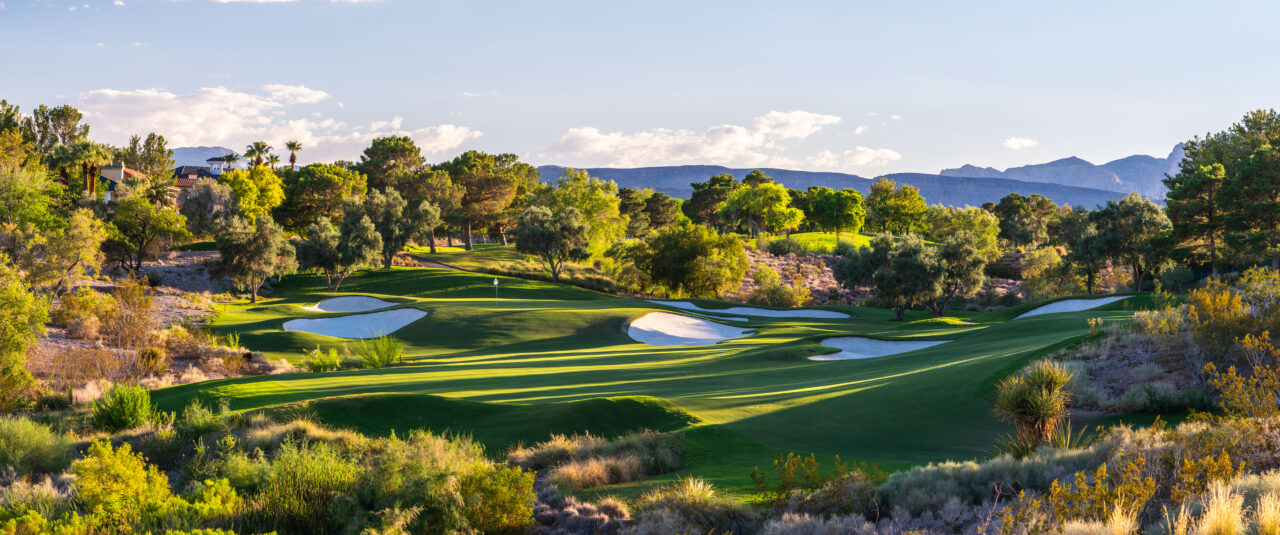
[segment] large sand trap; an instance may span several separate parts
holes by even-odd
[[[405,308],[379,312],[318,319],[295,319],[284,322],[283,327],[285,331],[300,331],[340,338],[357,339],[368,339],[392,333],[426,316],[427,312],[412,308]]]
[[[879,357],[923,349],[948,342],[947,340],[939,341],[891,341],[851,336],[829,338],[821,341],[819,345],[840,349],[838,353],[810,356],[809,360],[822,361],[849,360]]]
[[[344,296],[323,300],[315,305],[302,307],[305,310],[317,312],[364,312],[386,308],[395,304],[394,303],[371,297],[365,296]]]
[[[1017,316],[1015,319],[1046,314],[1066,312],[1076,312],[1100,307],[1110,303],[1126,299],[1130,296],[1116,296],[1114,297],[1109,297],[1090,299],[1070,299],[1054,302],[1037,308]]]
[[[653,346],[681,346],[710,345],[724,340],[742,337],[749,333],[749,329],[733,327],[698,318],[663,312],[651,312],[633,321],[628,328],[627,334],[636,341]]]
[[[670,301],[650,300],[650,302],[686,310],[720,314],[731,314],[747,316],[788,318],[842,319],[849,318],[848,314],[833,311],[809,309],[791,310],[776,310],[742,306],[723,309],[712,309],[704,308],[692,303],[683,301]]]

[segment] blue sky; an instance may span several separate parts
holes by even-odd
[[[87,111],[95,139],[118,144],[134,133],[160,131],[175,145],[215,144],[238,148],[258,138],[280,147],[287,138],[303,140],[302,160],[354,159],[374,135],[411,134],[435,161],[469,148],[516,153],[535,164],[631,166],[698,163],[845,171],[867,176],[898,171],[932,172],[966,163],[1003,168],[1075,155],[1098,163],[1136,153],[1165,156],[1176,142],[1227,126],[1249,109],[1280,106],[1280,80],[1273,28],[1280,6],[1261,2],[662,2],[459,2],[298,0],[291,2],[131,0],[2,0],[0,7],[0,96],[29,109],[40,103],[71,103]]]

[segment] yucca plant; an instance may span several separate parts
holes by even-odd
[[[1072,371],[1059,364],[1042,360],[1032,364],[1017,375],[1006,377],[997,387],[995,411],[1000,418],[1015,425],[1019,437],[1040,446],[1051,444],[1059,424],[1066,416],[1070,394],[1063,390],[1073,376]]]
[[[398,340],[385,334],[369,340],[361,341],[359,351],[363,367],[367,369],[381,368],[402,362],[404,349],[403,344]]]

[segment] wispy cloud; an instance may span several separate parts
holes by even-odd
[[[1026,148],[1032,147],[1038,144],[1038,141],[1033,139],[1021,137],[1009,137],[1003,142],[1003,146],[1012,150],[1020,150]]]
[[[873,148],[858,146],[852,149],[836,152],[825,150],[813,157],[809,158],[807,163],[812,167],[817,169],[841,171],[867,167],[875,167],[882,166],[894,161],[901,159],[901,155],[896,151],[885,148]]]

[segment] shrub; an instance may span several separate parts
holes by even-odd
[[[742,504],[721,498],[711,484],[699,479],[688,477],[679,482],[656,488],[642,495],[639,499],[640,514],[637,518],[637,533],[663,533],[659,528],[668,529],[673,525],[679,528],[665,533],[748,533],[754,531],[756,517]]]
[[[403,362],[404,346],[400,341],[389,335],[383,335],[371,340],[362,340],[359,347],[359,353],[361,358],[362,366],[367,369],[376,369]]]
[[[551,483],[560,487],[572,490],[577,490],[637,480],[643,472],[641,460],[636,455],[623,455],[612,457],[592,457],[587,459],[571,461],[554,468],[549,477]]]
[[[221,400],[217,414],[198,399],[193,399],[181,412],[177,422],[180,429],[189,434],[200,435],[214,431],[222,427],[223,421],[230,413],[226,400]]]
[[[51,319],[54,325],[68,328],[73,321],[92,317],[96,320],[101,320],[111,316],[115,307],[115,301],[112,296],[99,293],[88,287],[82,287],[74,291],[64,294],[59,300],[59,307],[52,312]]]
[[[256,498],[255,508],[272,528],[291,533],[335,533],[339,530],[345,516],[338,505],[343,496],[350,492],[359,477],[361,469],[358,464],[341,456],[330,446],[323,444],[299,446],[285,443],[272,461],[264,483]]]
[[[858,251],[858,247],[850,241],[842,240],[837,242],[833,249],[833,254],[848,258]]]
[[[110,389],[98,400],[94,403],[92,411],[92,421],[97,428],[112,432],[139,427],[148,422],[153,412],[149,393],[144,388],[136,386],[119,385]]]
[[[149,346],[142,349],[138,350],[136,357],[136,363],[137,374],[141,376],[158,376],[163,374],[168,371],[170,365],[170,361],[166,352],[162,347]]]
[[[130,275],[120,281],[113,295],[116,304],[109,319],[104,318],[104,323],[108,328],[108,335],[113,344],[120,347],[133,348],[145,345],[155,324],[152,309],[152,299],[151,290],[142,279]]]
[[[760,535],[873,535],[877,532],[874,525],[861,516],[839,516],[828,518],[800,514],[786,513],[779,518],[768,521],[763,528]]]
[[[342,363],[336,348],[331,348],[326,352],[322,352],[318,346],[315,350],[308,352],[304,358],[303,364],[306,369],[311,372],[323,372],[336,371],[341,368]]]
[[[143,517],[157,514],[171,496],[168,480],[153,466],[148,466],[142,456],[134,453],[127,443],[114,450],[107,441],[100,440],[92,443],[85,457],[73,463],[71,471],[76,477],[74,486],[76,497],[95,516],[106,516],[114,529],[109,531],[123,531],[125,527],[138,523]]]
[[[665,473],[679,469],[684,456],[683,437],[676,433],[666,433],[644,430],[610,440],[589,433],[569,436],[553,434],[549,440],[527,448],[517,448],[508,454],[508,462],[527,469],[538,470],[559,466],[578,460],[609,457],[634,456],[640,460],[642,473],[651,475]]]
[[[92,381],[116,379],[121,373],[123,364],[116,354],[107,349],[86,348],[84,349],[69,349],[61,350],[54,354],[50,364],[48,379],[53,388],[62,391],[83,386]]]
[[[19,476],[25,476],[41,473],[55,473],[64,469],[71,458],[73,450],[73,444],[67,436],[56,433],[46,426],[21,417],[1,416],[0,421],[0,469],[10,468]]]
[[[100,320],[95,316],[90,315],[75,318],[66,322],[66,332],[67,336],[73,339],[82,339],[91,340],[99,338]]]
[[[1193,290],[1189,293],[1186,316],[1196,344],[1212,356],[1226,355],[1232,348],[1237,340],[1247,333],[1254,322],[1251,312],[1238,293],[1220,284],[1210,284],[1204,288]]]
[[[772,240],[768,245],[767,249],[770,254],[777,256],[783,256],[788,254],[801,255],[805,255],[809,253],[808,248],[798,240],[790,237]]]
[[[998,384],[995,404],[997,413],[1002,419],[1014,423],[1020,437],[1043,446],[1050,443],[1061,419],[1065,417],[1069,395],[1063,388],[1071,381],[1072,373],[1065,366],[1042,359],[1030,365],[1018,375],[1007,377]]]
[[[789,287],[783,284],[779,275],[775,270],[766,266],[761,266],[751,273],[756,286],[748,300],[752,304],[780,307],[794,307],[801,306],[810,300],[810,292],[802,283]]]
[[[471,528],[483,533],[498,533],[517,532],[530,524],[535,499],[533,492],[534,475],[515,467],[495,468],[488,464],[462,477],[460,483],[460,493],[466,503],[466,517]]]

